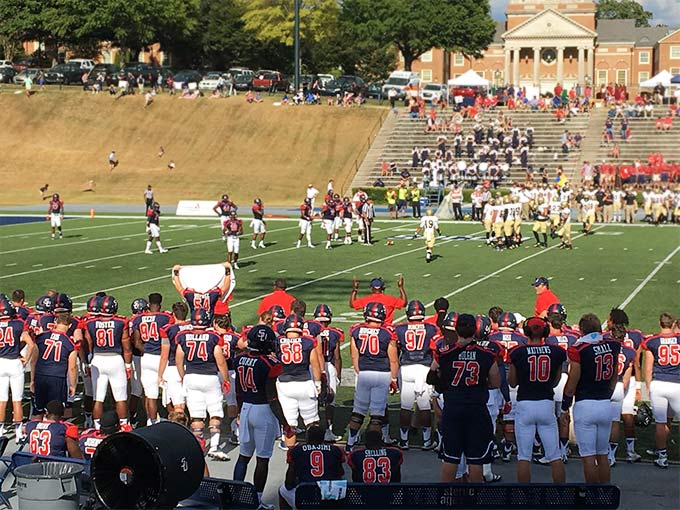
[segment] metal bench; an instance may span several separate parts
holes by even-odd
[[[296,494],[296,508],[301,509],[392,509],[397,508],[422,509],[440,509],[445,508],[470,509],[617,509],[620,502],[620,491],[617,486],[604,484],[586,484],[572,483],[559,485],[551,484],[460,484],[426,483],[375,485],[348,483],[346,497],[341,500],[322,500],[320,490],[316,484],[305,483],[297,487]]]

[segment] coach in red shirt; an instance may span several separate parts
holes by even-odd
[[[546,318],[547,314],[547,310],[550,305],[560,303],[559,299],[549,288],[549,280],[544,277],[537,277],[532,285],[535,289],[537,297],[536,298],[534,316]]]
[[[291,314],[291,304],[296,298],[288,293],[286,291],[286,280],[282,278],[279,278],[274,281],[274,288],[272,293],[263,298],[258,308],[257,313],[259,315],[268,310],[273,306],[278,305],[282,307],[286,315]]]
[[[353,289],[350,295],[349,304],[354,310],[362,310],[366,304],[374,302],[381,303],[385,307],[386,313],[385,324],[392,324],[395,309],[401,309],[405,307],[407,302],[407,297],[404,288],[404,283],[403,276],[400,276],[397,283],[400,294],[399,298],[384,293],[385,284],[382,278],[375,278],[370,281],[371,294],[357,299],[357,294],[359,286],[357,279],[353,276]]]

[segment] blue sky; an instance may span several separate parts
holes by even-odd
[[[677,15],[680,11],[680,0],[638,0],[646,9],[654,14],[654,19],[651,25],[661,24],[665,24],[677,27],[680,23],[680,16]],[[504,12],[509,0],[490,0],[491,4],[493,18],[500,21],[504,20]]]

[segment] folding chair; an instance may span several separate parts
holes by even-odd
[[[9,443],[9,438],[5,436],[0,436],[0,462],[5,466],[5,470],[3,472],[0,476],[0,502],[8,508],[12,508],[9,501],[2,490],[2,486],[6,477],[11,473],[13,475],[12,456],[5,456],[4,453]]]

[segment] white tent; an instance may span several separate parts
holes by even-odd
[[[640,83],[640,88],[653,88],[657,85],[660,84],[667,88],[671,86],[671,80],[674,76],[669,72],[664,70],[659,73],[650,79]]]
[[[456,78],[448,80],[448,86],[466,86],[470,87],[474,86],[481,87],[489,87],[489,80],[483,78],[474,71],[469,69],[467,72]]]

